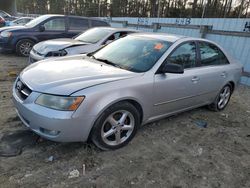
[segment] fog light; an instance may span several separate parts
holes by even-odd
[[[40,131],[45,134],[53,136],[57,136],[60,132],[60,131],[53,130],[49,130],[44,128],[40,128]]]

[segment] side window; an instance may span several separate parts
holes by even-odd
[[[109,25],[105,22],[96,20],[92,20],[92,27],[98,27],[103,26],[107,26]]]
[[[115,40],[119,38],[120,38],[120,34],[122,33],[119,32],[117,33],[115,33],[113,34],[114,38],[113,36],[114,39],[112,40]]]
[[[120,32],[116,32],[118,33],[115,33],[108,37],[108,38],[104,43],[104,44],[108,44],[115,40],[118,40],[116,39],[120,38]]]
[[[45,30],[50,31],[48,30],[55,31],[64,31],[65,29],[65,19],[63,18],[56,18],[51,20],[50,20],[44,24]]]
[[[186,68],[190,68],[195,67],[196,63],[196,46],[194,42],[188,42],[178,47],[167,59],[167,63],[170,63],[182,65],[184,69]]]
[[[212,44],[204,42],[199,42],[200,53],[201,59],[201,66],[218,65],[229,64],[229,62],[223,52],[216,46]]]
[[[74,31],[84,30],[88,28],[89,26],[88,20],[87,19],[77,18],[69,18],[69,30]]]
[[[120,38],[127,36],[129,33],[130,32],[121,32],[120,34]]]

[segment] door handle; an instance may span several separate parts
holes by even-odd
[[[201,79],[199,77],[195,76],[190,80],[195,83],[199,81]]]
[[[220,74],[222,75],[220,76],[225,78],[227,75],[228,74],[224,71]]]

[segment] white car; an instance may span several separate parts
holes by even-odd
[[[49,40],[36,44],[31,51],[29,61],[31,63],[48,58],[55,57],[70,55],[82,54],[89,53],[93,52],[99,49],[105,45],[117,39],[125,36],[128,34],[138,32],[137,30],[134,30],[123,28],[99,27],[90,29],[74,38],[70,39],[68,38]]]

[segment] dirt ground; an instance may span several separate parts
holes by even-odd
[[[200,188],[205,187],[250,187],[250,87],[240,86],[235,92],[228,107],[222,112],[211,112],[205,108],[201,108],[180,114],[142,127],[130,144],[123,148],[115,151],[102,152],[91,144],[75,143],[57,143],[41,139],[37,136],[23,127],[15,112],[11,99],[11,87],[16,76],[27,64],[27,59],[14,56],[0,54],[0,157],[0,187],[108,187],[171,187],[175,188],[194,187]],[[203,128],[196,125],[198,120],[207,121],[207,127]],[[68,178],[73,170],[80,172],[78,177]],[[14,149],[13,157],[7,157],[5,153]]]

